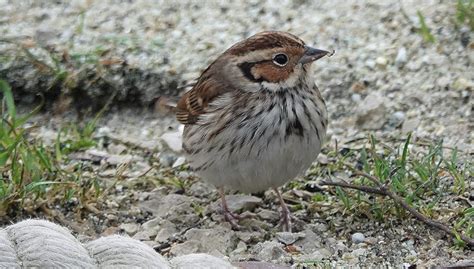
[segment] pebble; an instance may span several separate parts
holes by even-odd
[[[305,237],[305,234],[303,233],[299,233],[283,232],[279,232],[275,234],[278,241],[286,245],[290,245],[296,242],[297,240]]]
[[[393,117],[400,121],[403,121],[405,118],[405,113],[402,111],[397,111],[393,113]]]
[[[351,239],[353,243],[357,244],[365,242],[365,235],[359,232],[352,234]]]
[[[152,219],[151,219],[142,224],[142,229],[149,232],[151,235],[155,235],[155,237],[157,233],[160,228],[160,223],[164,220],[161,218],[157,217]]]
[[[178,157],[174,163],[173,162],[172,168],[176,168],[181,166],[186,163],[186,158],[182,156],[180,157]]]
[[[352,94],[351,97],[352,101],[357,102],[357,103],[361,101],[362,99],[361,95],[359,94]]]
[[[121,229],[129,235],[133,235],[139,231],[140,225],[135,223],[124,223],[119,226],[120,228]]]
[[[232,212],[236,212],[238,213],[248,211],[252,211],[258,206],[262,204],[262,199],[258,197],[250,195],[238,194],[236,195],[226,195],[226,199],[228,206],[231,211]],[[216,211],[220,210],[220,200],[218,200],[210,205],[208,208],[208,211],[216,212]]]
[[[385,68],[387,66],[388,62],[388,60],[384,57],[377,57],[375,62],[377,66],[382,67],[380,68]]]
[[[386,120],[386,112],[387,108],[385,104],[389,102],[379,93],[371,93],[366,97],[358,107],[356,112],[357,116],[356,123],[359,128],[372,130],[379,129],[383,126]]]
[[[396,66],[401,67],[407,62],[407,52],[405,47],[400,47],[398,51],[396,56],[395,61]]]
[[[177,159],[178,158],[174,155],[165,153],[161,153],[163,154],[160,154],[159,159],[160,164],[164,167],[170,167],[174,164]]]
[[[169,221],[165,220],[165,221],[161,223],[158,230],[157,231],[154,241],[162,243],[167,241],[174,235],[179,232],[175,225]]]
[[[280,243],[272,241],[266,241],[264,242],[260,242],[255,245],[251,250],[252,254],[253,253],[257,259],[267,261],[277,261],[282,258],[288,256],[288,253],[285,252],[282,247],[284,247]]]

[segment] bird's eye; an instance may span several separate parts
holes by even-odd
[[[288,62],[288,56],[284,54],[276,54],[273,58],[273,63],[274,63],[279,66],[285,66]]]

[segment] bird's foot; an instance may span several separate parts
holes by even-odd
[[[239,221],[245,219],[252,218],[256,217],[256,214],[249,212],[244,212],[240,214],[235,213],[230,211],[226,201],[224,191],[221,187],[220,191],[222,207],[224,218],[227,222],[229,222],[234,230],[241,230],[241,228],[238,224]]]
[[[240,230],[243,228],[237,223],[240,221],[246,219],[254,218],[256,216],[254,213],[248,212],[244,212],[241,214],[234,213],[232,212],[227,208],[228,209],[223,209],[223,213],[224,217],[225,220],[230,223],[230,224],[234,230]]]

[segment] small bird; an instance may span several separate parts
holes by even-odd
[[[225,197],[225,189],[236,190],[247,193],[256,193],[272,188],[277,193],[282,209],[281,225],[284,231],[291,231],[291,216],[278,188],[309,168],[320,152],[322,143],[325,137],[328,120],[326,105],[312,77],[311,64],[326,55],[331,56],[333,53],[308,46],[299,38],[289,33],[276,31],[265,31],[257,34],[237,43],[228,49],[203,71],[193,88],[182,96],[177,104],[176,111],[177,120],[184,124],[183,147],[192,170],[219,189],[225,219],[234,225],[241,216],[229,211]]]

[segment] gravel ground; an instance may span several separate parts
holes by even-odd
[[[48,65],[54,65],[49,55],[64,55],[65,50],[80,67],[66,67],[70,74],[98,74],[105,82],[101,84],[76,84],[70,88],[84,92],[70,102],[101,103],[112,90],[117,90],[116,105],[125,102],[149,106],[161,95],[178,94],[177,86],[190,82],[221,52],[237,41],[259,31],[272,29],[292,32],[316,47],[337,50],[333,57],[317,62],[315,70],[317,82],[328,104],[330,123],[328,147],[333,147],[336,140],[342,145],[369,132],[386,139],[403,138],[409,131],[419,141],[443,139],[446,146],[460,148],[468,158],[474,153],[473,108],[474,73],[472,65],[474,58],[474,34],[466,28],[457,29],[453,21],[455,9],[453,1],[304,1],[234,1],[230,3],[223,1],[71,1],[67,3],[44,1],[16,1],[0,0],[0,35],[6,40],[17,40]],[[255,259],[284,264],[303,264],[322,260],[321,265],[388,264],[399,266],[405,263],[426,266],[472,261],[474,256],[469,250],[455,250],[444,236],[408,218],[381,223],[365,218],[346,214],[335,197],[311,211],[308,206],[295,211],[297,234],[278,233],[275,195],[269,192],[259,196],[235,195],[230,198],[231,208],[254,211],[263,220],[246,223],[247,230],[235,232],[222,222],[218,211],[216,191],[181,167],[183,160],[172,140],[180,128],[173,118],[137,108],[118,109],[118,105],[103,121],[97,135],[101,140],[100,146],[72,157],[81,160],[91,160],[92,169],[104,179],[113,178],[120,163],[131,161],[125,180],[115,186],[100,214],[90,214],[78,222],[68,221],[68,226],[80,234],[92,237],[121,231],[150,244],[164,255],[177,256],[193,252],[205,252],[234,261]],[[55,76],[48,73],[46,81],[38,68],[32,68],[24,57],[18,57],[17,46],[0,41],[0,75],[10,81],[17,92],[17,98],[32,100],[30,93],[48,92]],[[42,115],[35,120],[45,126],[36,133],[47,141],[55,138],[55,129],[65,121],[61,114],[50,121],[49,115]],[[427,44],[416,30],[419,25],[416,10],[422,11],[437,40],[435,44]],[[304,202],[306,193],[296,193],[287,187],[285,194]],[[171,178],[180,179],[186,183],[185,193],[178,186]],[[67,218],[73,214],[62,208]],[[91,64],[90,55],[97,58]],[[60,97],[56,103],[65,102]]]

